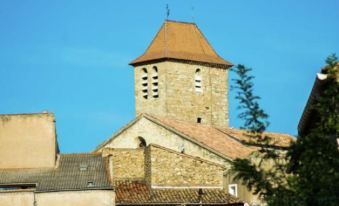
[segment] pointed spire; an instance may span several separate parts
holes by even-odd
[[[212,65],[218,67],[224,68],[228,68],[233,65],[219,56],[212,47],[196,25],[193,23],[179,22],[166,20],[157,34],[147,49],[144,54],[132,61],[130,65],[136,66],[135,65],[145,64],[151,61],[159,61],[167,59],[174,60],[192,62]]]

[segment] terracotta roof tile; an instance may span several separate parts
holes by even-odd
[[[223,203],[226,205],[237,205],[237,203],[242,206],[241,201],[227,193],[226,189],[202,189],[203,194],[199,198],[199,189],[192,189],[188,188],[184,189],[157,189],[151,188],[146,185],[145,181],[139,181],[124,180],[120,181],[114,181],[114,185],[116,193],[116,205],[133,204],[141,204],[160,203],[158,204],[164,203],[169,204],[174,203],[178,204],[183,203],[199,203],[200,201],[205,204],[218,204]]]
[[[246,134],[244,130],[234,129],[230,128],[222,129],[217,128],[210,125],[196,123],[192,123],[184,121],[165,118],[157,116],[152,116],[147,114],[146,117],[156,120],[162,124],[175,130],[214,150],[222,154],[231,159],[240,158],[244,158],[254,151],[259,148],[248,144],[246,144],[250,138],[244,134]],[[284,134],[267,132],[266,134],[273,138],[274,146],[284,147],[288,146],[293,139],[290,135]]]
[[[194,23],[189,23],[169,21],[165,21],[161,28],[147,49],[144,54],[134,60],[129,64],[135,65],[151,61],[163,59],[170,59],[183,60],[204,63],[211,64],[220,67],[227,68],[233,65],[219,56],[211,46],[199,29]]]
[[[265,132],[262,134],[271,138],[272,142],[271,144],[275,146],[282,147],[288,147],[293,140],[294,142],[294,138],[290,135],[281,133]],[[225,128],[221,130],[233,137],[245,143],[250,143],[250,139],[249,135],[246,134],[246,131],[240,129],[230,128]]]

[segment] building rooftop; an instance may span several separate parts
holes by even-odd
[[[206,124],[194,123],[157,116],[147,114],[143,114],[139,116],[126,126],[120,130],[110,138],[97,147],[95,151],[97,151],[109,144],[122,131],[123,131],[134,124],[141,118],[145,118],[171,131],[184,138],[188,139],[213,152],[227,159],[232,160],[238,158],[245,158],[253,152],[259,149],[258,145],[254,145],[250,140],[250,136],[243,130],[231,128],[219,128]],[[287,134],[268,132],[262,134],[271,138],[270,143],[272,147],[283,149],[289,146],[290,143],[296,139]]]
[[[151,188],[146,185],[145,181],[137,180],[121,180],[119,181],[114,181],[114,183],[116,194],[116,205],[131,205],[135,204],[140,205],[167,204],[165,205],[178,204],[189,204],[214,205],[243,205],[243,203],[237,198],[231,195],[224,189],[201,189],[199,192],[199,188],[194,189],[190,188],[182,189],[155,189]]]
[[[183,22],[171,21],[167,20],[162,26],[143,55],[130,62],[130,65],[138,65],[145,64],[152,61],[169,60],[175,60],[192,62],[206,64],[218,67],[224,68],[228,68],[232,66],[232,64],[220,57],[212,47],[199,29],[196,24]]]
[[[244,158],[251,154],[254,151],[258,149],[256,146],[251,143],[250,138],[246,133],[246,131],[238,129],[230,128],[218,128],[210,125],[204,124],[194,123],[166,118],[162,117],[147,115],[147,117],[160,123],[190,138],[191,138],[213,150],[231,159]],[[272,141],[272,146],[280,147],[283,148],[289,145],[293,139],[290,135],[278,133],[267,132],[263,134],[271,137]]]
[[[89,154],[60,154],[56,168],[42,169],[0,169],[0,191],[12,187],[18,186],[33,185],[36,192],[66,191],[81,190],[112,189],[105,166],[104,160],[99,153],[99,155]]]

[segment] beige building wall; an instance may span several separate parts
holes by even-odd
[[[0,206],[35,206],[33,205],[42,206],[103,206],[115,206],[115,200],[114,191],[94,190],[91,191],[77,191],[57,192],[45,193],[23,192],[0,192]],[[37,202],[34,205],[34,199]]]
[[[42,113],[38,114],[26,114],[4,115],[0,115],[0,169],[7,168],[49,168],[55,166],[56,156],[56,136],[54,115],[49,113]]]
[[[160,148],[157,146],[150,145],[146,150],[146,154],[148,158],[146,158],[148,165],[146,173],[148,177],[149,185],[154,188],[223,188],[223,173],[225,169],[223,166],[194,157],[172,151],[165,148]]]
[[[184,149],[186,154],[200,157],[207,160],[223,165],[227,168],[231,167],[230,166],[230,161],[229,161],[222,157],[217,155],[202,147],[198,143],[187,140],[183,138],[175,133],[149,120],[143,117],[136,121],[132,126],[122,130],[112,141],[105,145],[105,148],[139,148],[140,142],[140,136],[145,140],[147,144],[154,144],[162,146],[175,151],[180,152]],[[97,152],[102,152],[102,148]]]
[[[0,192],[0,206],[34,206],[34,193],[30,191],[26,191],[28,192]]]
[[[91,190],[93,191],[84,191],[64,192],[42,193],[38,193],[36,197],[37,203],[38,206],[94,206],[114,206],[115,204],[115,195],[113,191],[95,190]]]
[[[136,114],[147,113],[196,123],[198,118],[202,118],[202,123],[223,127],[228,126],[228,70],[223,69],[191,64],[167,61],[163,62],[135,67],[135,86]],[[159,97],[153,97],[153,81],[154,71],[153,67],[157,67],[158,71],[158,89]],[[195,74],[197,69],[200,69],[200,75],[202,79],[202,92],[195,91]],[[145,80],[142,78],[144,74],[143,69],[147,69],[148,79],[147,77],[148,95],[147,99],[143,97],[143,91]]]
[[[233,179],[233,175],[227,173],[224,177],[224,187],[228,189],[229,186],[235,184],[237,188],[237,196],[239,199],[251,204],[251,205],[260,204],[260,206],[263,202],[259,199],[257,195],[253,195],[252,192],[249,191],[246,186],[242,184],[238,181],[234,181]]]

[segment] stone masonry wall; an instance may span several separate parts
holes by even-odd
[[[228,70],[210,67],[176,62],[165,61],[158,63],[140,66],[135,68],[135,87],[136,109],[136,114],[147,113],[182,120],[193,122],[197,122],[198,117],[202,118],[202,123],[210,124],[221,127],[228,127]],[[151,81],[153,65],[158,68],[159,88],[159,97],[157,98],[152,97],[152,79]],[[149,95],[148,99],[142,98],[142,69],[147,68],[149,76],[148,81],[149,89],[148,91]],[[200,68],[202,80],[202,92],[195,92],[195,82],[194,78],[196,70]]]
[[[141,149],[106,149],[102,151],[103,156],[106,156],[111,155],[112,157],[112,161],[113,171],[109,171],[113,174],[113,179],[143,179],[144,177],[144,149],[140,148]]]
[[[143,137],[148,145],[151,144],[156,144],[170,149],[179,152],[181,151],[181,148],[185,148],[185,153],[189,155],[196,156],[206,160],[211,161],[223,165],[226,169],[230,169],[230,162],[221,157],[218,156],[209,151],[194,143],[184,139],[176,134],[160,126],[149,120],[143,117],[126,129],[124,129],[109,143],[102,149],[97,152],[101,152],[107,148],[138,148],[140,143],[138,139],[139,136]],[[239,187],[238,188],[238,197],[248,202],[252,202],[255,198],[251,193],[251,192],[247,190],[245,186],[241,185],[240,182],[233,182],[228,174],[224,178],[224,187],[227,188],[229,184],[237,183]],[[145,166],[145,179],[151,184],[151,171],[148,162]],[[151,159],[149,152],[145,152],[145,162]],[[164,167],[168,164],[173,164],[165,162],[160,166]],[[169,170],[165,171],[169,173]]]
[[[143,113],[158,114],[156,115],[166,116],[166,84],[165,86],[166,78],[166,70],[165,63],[158,63],[156,64],[147,65],[136,67],[134,70],[135,104],[136,116]],[[153,76],[155,73],[153,67],[156,66],[158,70],[158,91],[159,97],[154,99],[152,90],[153,86]],[[143,73],[144,75],[143,69],[147,70],[148,77],[147,79],[148,97],[147,99],[143,97],[143,92],[142,90],[144,86],[142,83],[144,80],[142,79]]]
[[[147,151],[149,153],[148,157],[151,159],[147,161],[149,165],[148,172],[147,176],[151,186],[154,187],[197,187],[201,188],[206,187],[210,187],[223,188],[223,174],[224,168],[220,165],[203,160],[199,158],[183,154],[164,148],[157,146],[150,145]]]

